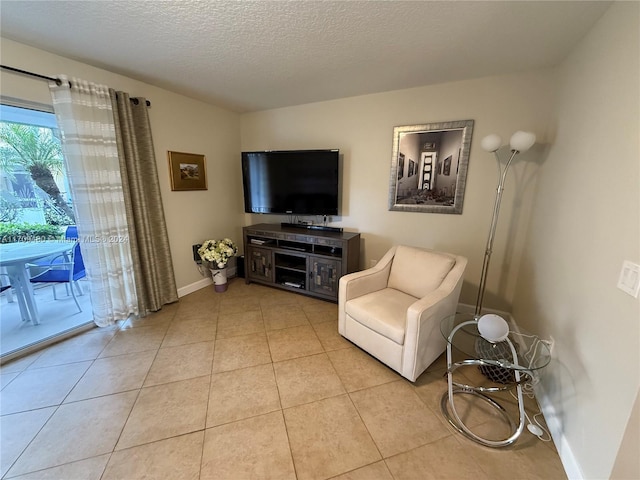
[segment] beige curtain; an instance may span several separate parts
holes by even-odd
[[[131,236],[131,249],[135,274],[139,316],[161,309],[163,305],[177,301],[178,297],[161,196],[156,163],[146,102],[144,98],[131,99],[128,94],[110,89],[113,108],[119,160],[129,229]]]

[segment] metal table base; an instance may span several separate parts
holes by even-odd
[[[458,330],[466,325],[474,324],[475,320],[462,323],[452,330],[449,336],[447,346],[447,370],[448,390],[444,394],[441,401],[441,409],[444,416],[455,429],[470,439],[484,446],[496,448],[508,446],[514,443],[523,432],[526,418],[524,410],[524,402],[522,390],[523,377],[527,377],[526,372],[517,369],[513,369],[515,380],[515,386],[517,394],[519,417],[517,426],[502,405],[488,396],[487,393],[507,390],[513,388],[513,384],[501,387],[485,387],[462,384],[453,381],[453,372],[460,367],[473,365],[497,367],[496,362],[488,360],[476,359],[471,359],[453,363],[452,358],[452,340]],[[511,435],[501,440],[492,440],[484,438],[471,431],[462,420],[458,414],[454,402],[454,395],[468,394],[479,397],[505,417],[510,425]],[[513,365],[518,365],[516,349],[508,338],[507,341],[512,351]]]

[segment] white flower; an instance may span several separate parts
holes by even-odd
[[[198,253],[202,260],[220,268],[225,268],[228,262],[229,258],[233,257],[237,252],[237,247],[231,239],[226,238],[222,240],[206,240],[198,250]]]

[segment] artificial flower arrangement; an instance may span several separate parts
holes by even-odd
[[[209,266],[214,269],[217,268],[221,269],[226,267],[229,259],[237,253],[237,247],[232,240],[228,238],[224,238],[223,240],[205,240],[198,250],[198,253],[203,261],[208,262]]]

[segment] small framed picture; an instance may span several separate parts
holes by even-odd
[[[409,165],[408,176],[409,177],[413,176],[416,172],[416,162],[410,159],[409,161]]]
[[[172,191],[199,190],[207,190],[206,167],[206,160],[204,155],[180,152],[168,151],[168,156]]]
[[[444,160],[443,169],[443,175],[448,176],[450,175],[451,169],[452,156],[450,155]]]

